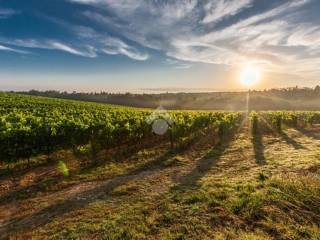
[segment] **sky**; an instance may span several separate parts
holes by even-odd
[[[85,91],[113,91],[117,92],[153,89],[183,89],[222,90],[243,89],[239,77],[241,70],[249,65],[261,70],[261,80],[253,88],[259,89],[298,86],[314,86],[320,82],[320,0],[314,0],[27,0],[0,0],[0,90],[27,90],[31,89],[48,90]]]

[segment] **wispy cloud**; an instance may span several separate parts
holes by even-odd
[[[136,48],[127,44],[122,40],[116,37],[112,37],[105,33],[97,33],[94,29],[87,27],[73,27],[74,32],[82,39],[89,41],[96,46],[96,51],[104,53],[110,55],[123,55],[128,57],[134,60],[143,61],[147,60],[150,56],[148,54],[140,51]]]
[[[87,46],[85,51],[78,50],[74,48],[59,42],[53,41],[49,41],[48,44],[49,44],[48,47],[49,48],[55,49],[67,52],[71,54],[78,55],[80,56],[93,58],[97,56],[94,47],[90,46]]]
[[[129,46],[119,39],[109,37],[105,37],[101,42],[105,45],[101,48],[101,51],[107,54],[112,55],[124,55],[130,58],[135,60],[144,61],[148,59],[149,55],[144,53],[140,53],[138,50],[133,47]]]
[[[194,62],[229,65],[234,66],[247,62],[253,62],[263,66],[266,70],[284,73],[310,74],[310,76],[317,77],[320,59],[320,28],[316,21],[305,17],[311,9],[308,4],[314,3],[318,0],[285,0],[279,1],[273,0],[267,1],[245,0],[121,0],[64,0],[75,5],[77,18],[60,19],[53,24],[64,24],[71,38],[62,38],[58,36],[53,39],[34,38],[30,39],[7,39],[0,42],[6,46],[12,48],[18,47],[25,48],[39,48],[63,51],[70,54],[92,58],[105,54],[112,55],[122,55],[134,60],[145,61],[150,58],[151,49],[161,52],[166,58],[165,63],[173,67],[187,68]],[[5,12],[0,7],[0,17],[15,14],[14,10]]]
[[[194,36],[187,42],[201,43],[200,46],[204,44],[208,46],[208,51],[205,51],[207,60],[214,63],[223,63],[221,59],[232,65],[239,64],[246,61],[251,61],[263,64],[272,71],[281,71],[285,72],[292,71],[298,72],[298,70],[303,64],[304,66],[308,51],[313,51],[320,48],[319,42],[317,40],[319,36],[318,27],[311,23],[297,22],[295,18],[299,15],[299,8],[310,1],[304,0],[298,0],[283,4],[277,7],[262,13],[253,16],[217,31],[213,31],[199,36]],[[180,54],[180,52],[187,52],[186,48],[190,48],[190,45],[176,44],[177,54],[184,58],[186,57]],[[198,53],[194,51],[190,51],[187,57],[196,58]],[[304,46],[304,49],[296,49],[297,46]],[[314,39],[314,41],[309,40]]]
[[[29,52],[21,50],[8,47],[1,45],[0,46],[0,51],[4,51],[18,53],[25,54],[29,53]]]
[[[93,58],[97,56],[94,48],[90,46],[85,46],[80,49],[82,50],[76,49],[66,44],[60,42],[56,40],[46,40],[24,39],[9,39],[11,40],[4,39],[0,39],[0,42],[3,42],[7,44],[24,48],[49,49],[47,50],[58,50],[63,51],[68,53],[85,57]],[[21,53],[25,53],[24,51],[20,51]]]
[[[312,0],[283,1],[271,4],[265,4],[265,6],[246,15],[236,16],[253,7],[258,2],[251,0],[218,0],[214,1],[204,0],[162,1],[128,0],[71,0],[80,4],[90,4],[93,8],[89,11],[85,11],[83,15],[100,26],[117,32],[127,39],[147,47],[160,50],[173,59],[184,61],[223,64],[234,66],[248,61],[263,65],[266,70],[284,73],[288,72],[301,73],[303,69],[308,71],[312,74],[317,67],[320,57],[320,27],[312,21],[308,22],[304,20],[305,11],[304,6],[312,2]],[[112,11],[113,15],[103,14],[101,10]],[[233,21],[228,21],[229,17],[233,17]],[[216,29],[216,23],[221,25]]]
[[[252,4],[253,0],[217,0],[215,1],[211,1],[207,2],[204,6],[205,11],[205,16],[202,21],[202,23],[211,23],[223,20],[225,17],[232,16],[236,14],[245,8],[252,6]]]
[[[4,8],[0,8],[0,19],[3,19],[8,18],[12,16],[20,13],[20,12],[13,9]]]
[[[174,68],[179,69],[189,69],[192,65],[188,62],[186,62],[170,58],[167,58],[166,61],[166,63]]]
[[[133,60],[142,61],[149,59],[149,54],[127,43],[122,39],[115,37],[111,37],[108,33],[95,31],[93,28],[79,25],[75,25],[53,17],[44,16],[46,20],[48,20],[68,30],[68,34],[73,35],[73,38],[67,43],[58,39],[41,39],[37,38],[27,39],[16,39],[0,37],[0,43],[4,43],[11,46],[17,46],[23,48],[43,49],[63,51],[67,53],[84,57],[93,58],[97,57],[99,54],[116,55],[124,55]]]

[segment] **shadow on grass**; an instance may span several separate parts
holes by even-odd
[[[224,153],[226,149],[230,146],[230,143],[234,140],[234,136],[235,136],[239,129],[239,127],[238,127],[225,136],[223,140],[214,145],[214,146],[204,157],[199,160],[198,161],[195,168],[190,172],[186,175],[182,177],[178,180],[179,184],[179,185],[174,187],[174,189],[178,189],[180,186],[197,185],[197,182],[214,166]]]
[[[9,163],[3,164],[0,168],[0,179],[6,178],[6,177],[10,176],[21,175],[26,173],[36,167],[44,167],[49,166],[56,163],[55,162],[52,158],[48,159],[42,155],[37,156],[33,157],[35,159],[31,159],[30,164],[28,164],[26,159],[19,160],[17,163]]]
[[[36,168],[49,166],[57,163],[61,158],[60,153],[62,152],[66,153],[70,152],[81,162],[86,164],[79,169],[77,173],[82,171],[93,170],[98,167],[106,163],[106,161],[100,160],[104,158],[98,157],[93,157],[92,154],[86,153],[79,153],[71,148],[67,148],[63,149],[59,149],[54,152],[50,154],[50,157],[44,154],[40,154],[36,156],[30,157],[30,165],[26,159],[21,159],[16,162],[4,164],[0,165],[0,179],[13,175],[20,175],[25,174],[32,170]],[[117,146],[108,148],[105,150],[101,150],[97,155],[105,154],[107,150],[107,155],[110,155],[111,158],[116,158],[117,161],[121,161],[130,156],[144,149],[154,148],[156,146],[167,142],[170,140],[166,137],[154,135],[152,138],[147,139],[143,139],[136,143],[131,145],[124,144]]]
[[[279,133],[282,138],[283,139],[285,140],[287,144],[292,146],[296,149],[298,150],[299,149],[307,149],[307,148],[296,141],[292,138],[288,136],[285,132],[281,131],[283,132]]]
[[[164,154],[153,160],[144,164],[138,168],[100,184],[92,189],[81,192],[61,201],[55,203],[36,212],[29,215],[13,219],[6,222],[3,222],[0,228],[0,239],[5,239],[11,235],[9,234],[17,233],[22,231],[31,230],[50,222],[55,218],[72,211],[85,207],[92,202],[103,198],[114,189],[131,181],[139,177],[142,178],[148,176],[152,170],[156,170],[157,171],[167,167],[163,162],[176,154],[170,151],[164,152]]]
[[[90,158],[90,156],[82,155],[77,155],[77,160],[82,161],[86,159],[89,164],[82,166],[78,169],[72,170],[71,175],[92,174],[100,167],[110,163],[110,159],[117,162],[122,162],[127,159],[136,154],[142,150],[148,150],[153,149],[157,146],[163,145],[165,147],[166,142],[161,139],[157,141],[153,141],[145,142],[143,144],[125,147],[121,146],[113,151],[108,153],[102,152],[99,155],[106,154],[95,161],[88,161]],[[35,194],[42,191],[46,187],[55,185],[62,181],[69,179],[57,172],[54,176],[48,176],[45,171],[40,173],[44,176],[44,178],[28,186],[24,187],[20,187],[16,189],[0,194],[0,204],[10,201],[14,200],[27,199],[31,197]],[[26,174],[34,171],[31,169],[25,169],[16,172],[12,172],[17,178]],[[43,167],[50,166],[56,169],[57,161],[53,162],[54,161],[41,166],[36,166],[36,169]],[[52,192],[56,192],[68,187],[78,184],[74,183],[72,184],[68,184],[61,188],[50,191]],[[109,156],[107,160],[102,160],[105,156]],[[107,176],[105,180],[112,177],[117,177],[115,176]],[[3,179],[9,176],[2,176]]]
[[[97,183],[97,185],[92,188],[70,196],[63,200],[58,201],[33,213],[20,217],[12,218],[2,222],[2,226],[0,226],[0,239],[5,239],[11,235],[9,234],[14,234],[28,230],[29,231],[53,221],[58,217],[73,211],[86,207],[87,205],[100,199],[106,199],[114,189],[118,187],[126,184],[131,181],[139,179],[143,179],[149,176],[154,172],[160,171],[166,168],[172,167],[170,160],[188,149],[183,149],[181,150],[166,150],[163,154],[152,160],[142,164],[126,173],[106,181]],[[196,141],[195,144],[199,145],[204,144],[200,141]]]
[[[308,137],[312,138],[316,140],[320,140],[320,131],[317,129],[318,130],[317,133],[313,130],[315,129],[310,130],[304,129],[306,128],[299,127],[295,127],[295,129],[304,135]]]
[[[83,174],[81,173],[89,174],[93,172],[98,168],[105,165],[105,164],[110,163],[110,160],[113,160],[117,162],[117,163],[122,162],[135,155],[140,151],[143,150],[147,150],[153,149],[159,146],[164,145],[168,142],[166,139],[162,138],[163,139],[157,139],[153,141],[148,140],[150,141],[149,142],[144,140],[144,142],[136,144],[132,146],[119,146],[108,151],[101,151],[98,155],[97,159],[89,161],[89,164],[85,165],[75,173]]]
[[[257,131],[252,133],[252,143],[254,151],[255,159],[256,163],[260,165],[262,165],[266,163],[266,161],[264,153],[264,147],[262,139],[262,135],[260,131],[258,129]]]

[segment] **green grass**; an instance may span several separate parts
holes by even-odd
[[[58,181],[50,181],[41,183],[57,190],[53,193],[43,189],[35,195],[25,196],[22,200],[26,209],[45,208],[53,204],[51,196],[62,197],[62,205],[47,209],[44,213],[55,213],[56,208],[62,210],[58,214],[52,215],[49,220],[43,222],[30,233],[34,239],[106,239],[110,240],[135,239],[238,239],[244,240],[277,239],[303,239],[320,240],[320,175],[319,142],[286,128],[286,134],[308,149],[297,149],[279,136],[265,135],[259,140],[264,147],[263,152],[265,160],[264,164],[257,163],[250,132],[239,132],[230,144],[216,146],[207,139],[203,143],[197,142],[185,151],[167,153],[166,148],[161,147],[141,150],[124,159],[112,157],[80,172],[74,172],[72,164],[65,160],[62,169],[68,169],[70,173]],[[116,179],[120,176],[121,182],[115,181],[111,188],[97,187],[97,191],[83,190],[83,194],[64,204],[63,196],[59,195],[60,191],[70,192],[66,186],[73,190],[84,183],[102,183],[109,179]],[[19,237],[27,234],[17,228]],[[24,231],[33,225],[26,224]]]
[[[319,239],[319,222],[320,210],[319,206],[320,200],[319,196],[320,182],[316,182],[304,188],[307,179],[297,181],[295,175],[288,178],[277,177],[267,180],[262,184],[258,182],[251,184],[230,184],[226,182],[218,185],[192,189],[188,188],[173,189],[170,193],[164,194],[151,201],[141,200],[126,198],[125,194],[121,196],[128,201],[115,212],[101,216],[96,212],[105,211],[106,201],[100,201],[90,206],[84,213],[89,215],[78,215],[79,219],[75,218],[72,222],[68,222],[63,231],[56,236],[65,239],[80,239],[87,236],[99,236],[98,239],[138,239],[149,239],[155,237],[162,239],[209,239],[213,237],[219,239]],[[127,191],[128,195],[133,194]]]

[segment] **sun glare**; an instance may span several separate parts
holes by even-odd
[[[256,84],[260,81],[261,77],[261,72],[259,68],[258,67],[252,66],[251,65],[243,68],[240,74],[240,80],[242,84],[248,87],[249,87]]]

